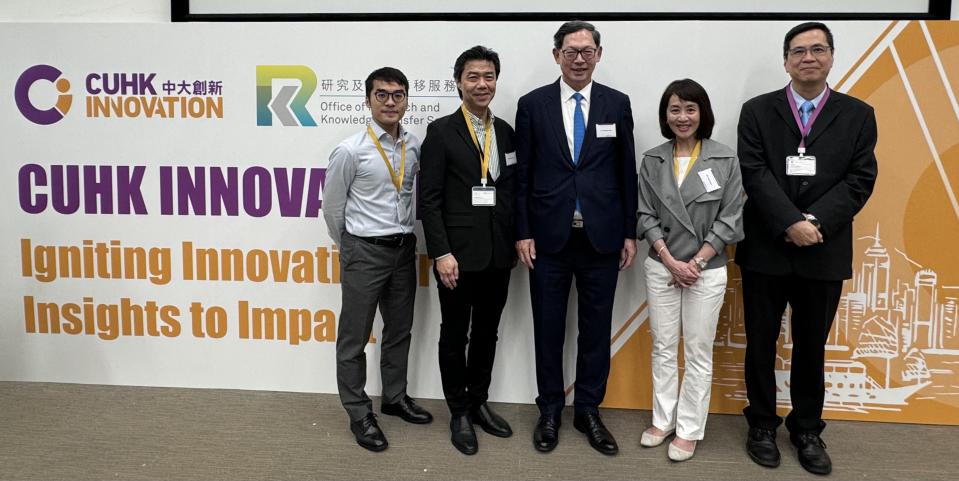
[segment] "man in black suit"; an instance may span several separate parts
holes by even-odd
[[[488,48],[477,46],[462,53],[454,64],[454,77],[463,103],[457,111],[430,123],[422,148],[420,179],[421,196],[420,207],[429,257],[433,258],[440,301],[442,322],[439,345],[439,362],[444,392],[451,414],[451,443],[464,454],[476,454],[478,447],[473,423],[480,425],[486,432],[501,437],[512,436],[512,430],[507,422],[490,409],[487,402],[501,314],[506,302],[511,270],[515,263],[513,220],[513,190],[516,156],[513,145],[514,130],[504,121],[494,117],[488,106],[495,94],[500,65],[498,54]]]
[[[609,456],[618,452],[618,444],[600,419],[598,407],[604,398],[610,366],[611,317],[618,273],[632,265],[636,251],[637,176],[630,101],[627,95],[591,80],[593,72],[602,55],[599,32],[588,22],[574,21],[564,23],[554,35],[553,57],[563,73],[557,81],[531,91],[519,100],[516,124],[517,163],[516,200],[517,251],[521,261],[530,269],[530,286],[533,315],[539,409],[541,415],[534,431],[534,448],[547,453],[555,448],[566,396],[563,369],[563,355],[569,290],[575,277],[578,296],[578,323],[574,428],[586,434],[591,447]]]
[[[842,281],[851,277],[853,219],[870,196],[878,173],[874,149],[878,137],[874,110],[864,102],[829,89],[826,80],[833,63],[834,42],[831,32],[823,23],[811,22],[796,26],[786,34],[783,46],[784,68],[791,78],[789,86],[751,99],[743,106],[738,131],[738,150],[747,200],[744,211],[745,239],[737,247],[736,260],[742,272],[746,341],[745,378],[749,405],[743,410],[750,427],[746,450],[755,463],[776,468],[781,460],[775,440],[776,429],[783,422],[776,412],[776,360],[781,321],[787,302],[792,310],[790,326],[793,343],[789,383],[792,409],[785,421],[803,468],[817,474],[829,474],[832,464],[820,437],[823,427],[825,346],[841,294]]]

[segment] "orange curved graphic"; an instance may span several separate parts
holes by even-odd
[[[843,284],[844,292],[827,346],[826,377],[827,390],[825,418],[937,424],[959,424],[959,264],[953,257],[959,232],[959,93],[959,22],[911,22],[893,22],[835,87],[868,103],[876,110],[880,138],[876,150],[880,172],[873,196],[855,221],[853,278]],[[714,344],[714,376],[711,412],[739,413],[746,403],[742,369],[745,341],[738,267],[730,262],[727,293]],[[644,325],[614,354],[605,406],[648,409],[651,403],[650,342],[648,326]],[[783,412],[788,407],[789,309],[784,315],[777,376],[781,389],[779,397]]]

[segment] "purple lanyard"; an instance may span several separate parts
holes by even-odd
[[[803,126],[799,112],[789,84],[786,85],[785,91],[789,105],[801,134],[801,141],[799,145],[800,155],[803,155],[805,151],[805,140],[814,123],[829,97],[831,90],[827,87],[823,96],[819,104],[814,110],[807,122],[806,126]]]

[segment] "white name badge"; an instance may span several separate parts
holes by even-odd
[[[799,155],[797,156],[789,156],[786,158],[787,176],[816,176],[816,156]]]
[[[596,124],[596,134],[597,138],[616,138],[616,123],[612,124]]]
[[[700,177],[706,191],[707,192],[712,192],[720,188],[719,182],[715,178],[710,167],[699,172],[698,173],[699,177]]]
[[[516,165],[517,161],[516,152],[510,152],[505,154],[505,160],[506,166]]]
[[[495,187],[490,187],[474,186],[472,189],[472,206],[496,206],[496,192]]]

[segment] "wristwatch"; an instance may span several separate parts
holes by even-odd
[[[807,221],[814,225],[817,229],[821,229],[821,224],[819,220],[814,215],[806,213],[803,214]]]
[[[700,271],[701,271],[705,270],[708,264],[706,260],[701,257],[694,257],[693,260],[697,265]]]

